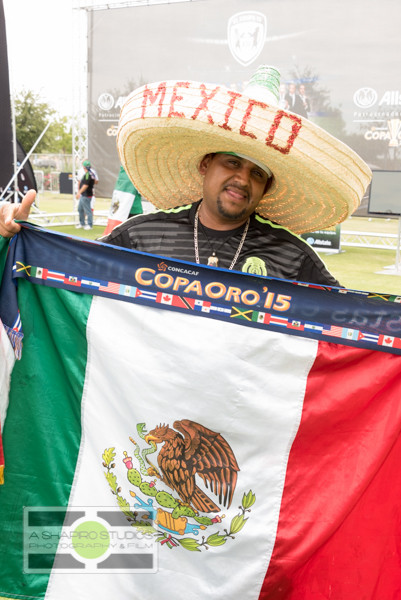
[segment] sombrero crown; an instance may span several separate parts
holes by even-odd
[[[245,92],[241,94],[223,86],[189,81],[167,81],[148,84],[132,92],[122,108],[118,130],[117,143],[121,162],[138,191],[158,208],[167,209],[191,203],[202,197],[202,177],[197,169],[204,154],[219,152],[233,152],[250,158],[268,167],[273,172],[273,182],[256,209],[259,214],[298,233],[323,229],[343,221],[357,208],[371,178],[371,171],[364,161],[350,148],[307,119],[277,107],[279,74],[276,68],[261,66],[251,80]]]

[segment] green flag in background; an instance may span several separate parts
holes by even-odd
[[[141,196],[129,178],[122,166],[121,165],[113,194],[106,228],[103,235],[110,233],[117,225],[124,221],[129,217],[143,212],[142,205],[142,200]]]

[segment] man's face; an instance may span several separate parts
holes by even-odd
[[[239,225],[246,221],[249,215],[253,213],[264,194],[268,178],[267,173],[260,167],[246,159],[228,154],[219,153],[206,155],[200,163],[199,171],[204,176],[203,189],[203,202],[208,213],[213,216],[216,221],[223,224]]]

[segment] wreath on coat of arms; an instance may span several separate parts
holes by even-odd
[[[130,437],[135,449],[132,457],[125,451],[122,460],[126,467],[128,482],[136,489],[130,490],[131,504],[121,494],[122,490],[114,473],[116,452],[114,447],[105,449],[102,456],[106,480],[120,508],[131,525],[143,533],[152,535],[158,543],[171,549],[179,546],[192,552],[223,545],[241,531],[249,518],[245,514],[250,512],[256,498],[252,491],[243,494],[239,513],[232,518],[227,528],[207,532],[208,528],[224,523],[225,515],[220,513],[223,508],[230,509],[236,487],[239,468],[231,447],[221,434],[213,431],[191,420],[186,419],[172,423],[174,428],[160,424],[147,434],[145,422],[137,424],[137,433],[142,443]],[[169,492],[158,488],[158,480],[173,491]],[[150,456],[158,451],[160,445],[156,465],[152,463]],[[205,492],[198,484],[201,480],[204,485]]]

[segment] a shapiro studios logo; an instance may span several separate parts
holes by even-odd
[[[255,11],[245,11],[234,14],[228,21],[227,36],[229,48],[234,58],[243,66],[248,66],[258,57],[262,50],[265,42],[266,34],[266,16],[262,13]]]
[[[60,507],[25,507],[24,512],[24,573],[37,574],[47,574],[51,571],[64,574],[81,573],[149,573],[156,572],[156,546],[151,535],[146,530],[153,527],[148,510],[141,515],[137,511],[135,523],[127,518],[118,507],[76,507],[67,509]]]

